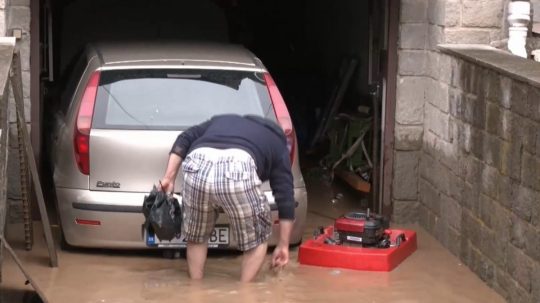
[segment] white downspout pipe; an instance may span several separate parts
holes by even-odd
[[[513,54],[524,58],[528,58],[526,47],[526,42],[529,32],[529,25],[531,21],[531,5],[529,1],[514,1],[509,3],[508,12],[509,32],[508,49]]]

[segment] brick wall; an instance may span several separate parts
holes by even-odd
[[[441,64],[450,68],[441,68],[440,84],[446,91],[443,103],[428,100],[425,105],[425,130],[419,168],[419,220],[421,225],[429,231],[487,283],[512,302],[536,302],[540,296],[540,132],[540,82],[528,81],[521,71],[534,62],[521,62],[522,66],[516,68],[516,74],[510,74],[452,55],[440,55]],[[500,56],[500,66],[512,66],[516,58],[506,54],[493,53]]]
[[[520,67],[511,73],[504,69],[478,63],[474,56],[458,56],[454,53],[441,53],[438,44],[484,44],[501,45],[500,40],[506,37],[505,9],[509,1],[504,0],[402,0],[395,132],[394,175],[392,194],[394,208],[393,221],[397,223],[418,222],[482,279],[510,302],[539,302],[540,294],[540,131],[540,83],[529,79],[540,79],[540,74],[534,74],[539,68],[531,61],[521,61]],[[505,54],[498,64],[512,66],[507,60],[521,60]]]
[[[416,221],[418,210],[418,167],[423,134],[425,92],[428,79],[429,60],[428,51],[431,46],[428,37],[428,0],[401,0],[400,33],[399,44],[395,128],[395,147],[393,172],[394,176],[392,190],[392,200],[394,211],[393,222],[405,222]]]
[[[398,76],[395,131],[394,175],[392,187],[392,201],[394,208],[393,221],[399,223],[418,221],[418,175],[420,152],[422,145],[426,110],[425,104],[429,103],[441,107],[442,112],[449,112],[446,103],[448,86],[438,79],[449,76],[440,71],[449,68],[448,62],[442,62],[437,45],[444,43],[449,44],[471,43],[480,44],[497,43],[506,36],[505,8],[510,0],[401,0],[399,48],[398,53]],[[438,132],[444,132],[450,125],[449,119],[440,119],[438,125]],[[433,120],[439,117],[428,116]]]
[[[441,2],[445,2],[446,18],[444,33],[446,43],[459,44],[465,44],[469,43],[476,44],[488,44],[492,42],[500,40],[507,36],[504,31],[506,30],[506,9],[508,0],[446,0]]]

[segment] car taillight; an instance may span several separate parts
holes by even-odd
[[[292,121],[285,103],[283,98],[276,85],[273,79],[269,73],[265,73],[264,76],[265,80],[273,106],[275,114],[279,124],[282,128],[285,134],[287,141],[287,146],[289,150],[290,156],[291,165],[295,162],[296,146],[296,138],[294,129]]]
[[[96,71],[91,76],[86,86],[78,112],[74,136],[74,147],[76,159],[80,172],[86,175],[89,175],[90,169],[89,159],[90,139],[90,133],[95,102],[100,76],[100,72]]]

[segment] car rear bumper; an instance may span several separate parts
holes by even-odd
[[[56,188],[58,203],[58,209],[64,238],[69,245],[80,247],[87,247],[125,249],[135,249],[148,248],[144,242],[142,226],[144,219],[142,212],[142,202],[146,193],[107,192],[76,189]],[[305,188],[295,188],[296,211],[296,219],[291,238],[291,243],[297,243],[301,241],[307,210],[307,193]],[[272,235],[269,241],[269,246],[277,245],[280,225],[274,223]],[[271,193],[265,192],[271,204],[273,221],[277,223],[278,215]],[[221,225],[229,223],[226,214],[220,214],[217,224]],[[234,249],[236,246],[235,239],[231,237],[229,248]],[[92,224],[80,224],[81,220]]]

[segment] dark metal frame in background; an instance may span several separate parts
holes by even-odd
[[[392,194],[393,173],[394,153],[394,144],[395,120],[397,93],[397,75],[398,53],[399,22],[400,8],[400,0],[387,0],[388,6],[388,29],[387,64],[385,73],[386,81],[386,98],[384,115],[383,152],[382,166],[383,165],[381,200],[382,208],[381,213],[387,216],[391,216],[393,211]]]
[[[383,35],[378,37],[377,53],[373,53],[373,46],[370,38],[370,75],[369,84],[373,114],[372,151],[373,166],[371,200],[371,206],[378,212],[390,218],[393,212],[392,193],[394,145],[395,118],[398,50],[399,18],[400,0],[374,0],[371,14],[377,14],[377,18],[370,24],[370,37],[374,34]],[[373,26],[379,26],[375,33]]]
[[[31,81],[30,86],[30,90],[31,110],[30,114],[31,136],[31,140],[37,165],[40,167],[41,159],[41,124],[42,120],[41,97],[41,71],[40,40],[40,0],[31,0],[30,5],[31,20],[30,21],[30,38],[31,42],[30,57],[30,77]]]

